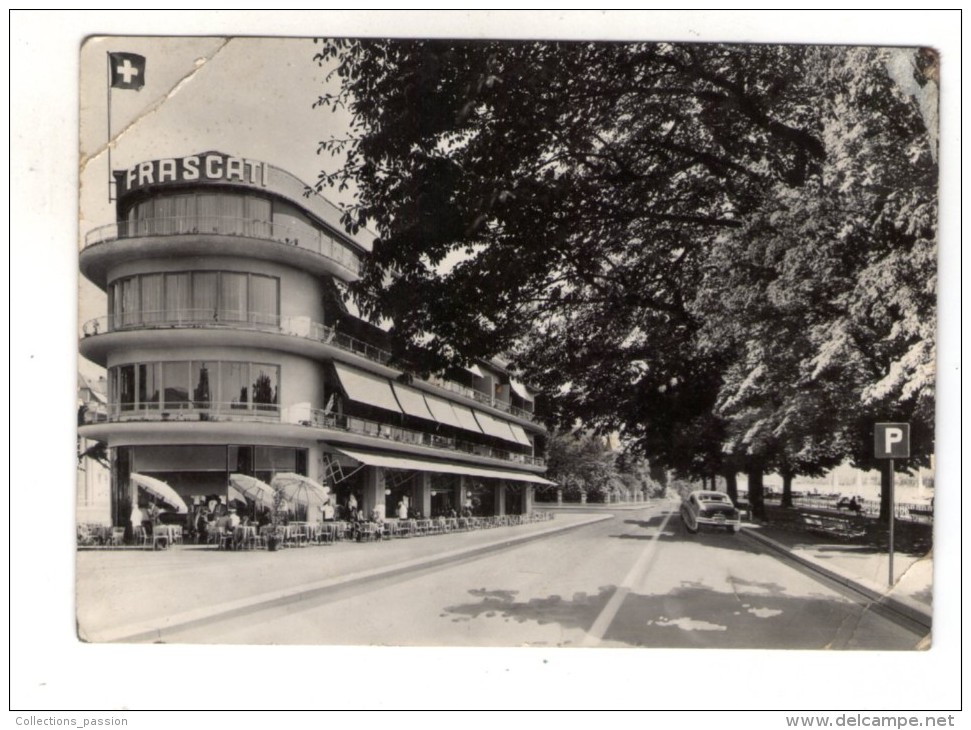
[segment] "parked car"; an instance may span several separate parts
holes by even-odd
[[[712,491],[698,490],[688,495],[683,502],[680,509],[681,518],[686,530],[690,533],[697,533],[702,526],[708,526],[724,528],[732,532],[738,532],[740,528],[740,513],[726,493]]]

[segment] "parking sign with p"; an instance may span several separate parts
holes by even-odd
[[[874,457],[879,458],[895,459],[902,458],[909,458],[909,423],[876,423],[874,428],[875,444]]]

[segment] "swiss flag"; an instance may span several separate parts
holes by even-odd
[[[112,88],[140,90],[145,83],[146,58],[140,55],[131,53],[109,53],[109,58]]]

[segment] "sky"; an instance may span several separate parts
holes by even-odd
[[[134,52],[146,57],[146,85],[138,91],[116,89],[111,93],[112,165],[118,170],[144,160],[183,156],[209,150],[220,150],[231,155],[265,161],[289,171],[308,184],[314,182],[321,168],[331,160],[316,155],[317,142],[345,129],[347,115],[311,106],[325,90],[326,71],[312,59],[318,48],[310,38],[89,38],[81,51],[81,98],[82,230],[113,221],[113,212],[107,201],[107,77],[106,52]]]
[[[319,665],[320,649],[228,652],[168,646],[164,657],[145,648],[83,646],[75,640],[73,620],[73,542],[78,321],[105,313],[84,295],[79,308],[77,252],[85,230],[114,221],[107,199],[106,50],[137,52],[148,58],[148,85],[139,92],[115,91],[111,127],[117,134],[113,166],[216,148],[272,163],[311,183],[326,160],[315,155],[316,143],[329,133],[327,113],[310,109],[323,78],[313,64],[311,41],[224,40],[215,36],[320,35],[511,37],[861,43],[939,47],[943,82],[940,364],[941,424],[960,424],[960,141],[960,16],[923,11],[792,12],[678,11],[600,12],[359,12],[111,11],[12,12],[10,20],[10,289],[10,371],[9,514],[34,517],[10,520],[6,548],[24,546],[7,558],[10,572],[11,706],[42,709],[155,706],[160,696],[186,707],[195,698],[239,697],[242,689],[233,673],[208,672],[202,687],[180,684],[186,669],[212,663],[212,655],[247,662],[261,691],[319,705],[462,708],[478,697],[484,704],[505,707],[693,707],[697,671],[719,679],[711,686],[722,707],[752,707],[752,685],[761,670],[766,702],[777,708],[826,707],[829,697],[842,697],[849,679],[857,708],[953,708],[960,691],[960,430],[939,429],[936,503],[940,516],[935,543],[935,647],[930,653],[889,655],[860,652],[692,652],[599,650],[392,651],[327,648],[328,656],[340,669],[322,685],[315,672],[259,673],[259,667]],[[728,727],[784,727],[782,718],[756,714],[718,717]],[[89,35],[116,35],[110,42],[82,41]],[[256,57],[254,43],[277,51]],[[36,519],[45,525],[44,540],[37,539]],[[155,727],[142,715],[138,727]]]

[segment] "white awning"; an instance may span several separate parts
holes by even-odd
[[[525,446],[531,447],[532,445],[524,429],[517,424],[510,423],[509,425],[515,437],[517,442]]]
[[[429,420],[437,420],[430,411],[423,395],[420,391],[414,389],[396,382],[392,382],[392,387],[399,403],[404,412],[409,415]]]
[[[482,378],[485,376],[479,366],[475,364],[470,365],[465,367],[466,370],[471,373],[477,377]]]
[[[400,413],[402,410],[395,397],[389,381],[379,376],[363,371],[351,368],[336,361],[334,365],[342,386],[350,399],[359,402]]]
[[[162,500],[174,508],[178,514],[186,514],[188,510],[187,506],[179,494],[169,485],[165,482],[154,477],[134,472],[130,472],[130,481],[138,487],[148,492],[157,498]]]
[[[526,401],[533,402],[534,398],[529,394],[525,386],[521,383],[511,378],[509,383],[513,391],[521,398]]]
[[[451,404],[444,399],[428,394],[424,394],[425,400],[434,419],[440,423],[459,428],[463,427],[455,413]]]
[[[516,443],[520,443],[514,434],[508,422],[495,418],[488,414],[476,410],[474,415],[485,433],[491,436]]]
[[[556,483],[537,475],[529,473],[497,470],[461,464],[448,463],[409,457],[405,457],[383,453],[363,452],[342,448],[337,450],[341,453],[365,465],[387,468],[412,470],[439,473],[461,474],[486,478],[491,478],[550,485]]]
[[[479,434],[483,433],[483,430],[473,415],[472,409],[453,403],[452,408],[459,420],[463,429]]]

